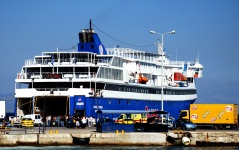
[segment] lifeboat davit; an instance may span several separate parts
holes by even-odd
[[[142,76],[142,74],[139,74],[138,82],[142,84],[146,84],[148,82],[148,78]]]

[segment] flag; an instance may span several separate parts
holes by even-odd
[[[52,55],[52,58],[51,63],[53,67],[54,65],[54,55]]]

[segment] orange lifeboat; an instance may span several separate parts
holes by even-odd
[[[174,75],[174,80],[177,81],[186,81],[187,80],[186,76],[185,76],[182,74],[178,72],[175,72]]]
[[[142,76],[141,72],[139,75],[138,82],[142,84],[146,84],[148,82],[148,78]]]

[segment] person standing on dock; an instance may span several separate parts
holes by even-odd
[[[85,115],[82,119],[82,127],[85,128],[86,128],[87,125],[87,121]]]
[[[78,115],[77,114],[75,118],[76,124],[76,129],[79,129],[80,125],[80,119]]]
[[[65,119],[64,115],[63,117],[62,115],[60,120],[61,124],[61,127],[64,127]]]
[[[60,126],[60,124],[61,116],[59,115],[56,120],[57,120],[57,124],[59,128]]]
[[[88,127],[92,127],[92,117],[89,117],[88,120]]]
[[[46,116],[45,115],[43,116],[41,121],[42,121],[44,128],[46,125]]]
[[[47,126],[50,127],[51,123],[51,116],[50,114],[47,118]]]

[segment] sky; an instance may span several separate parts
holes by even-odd
[[[33,59],[35,55],[41,55],[43,52],[56,51],[57,47],[61,49],[68,49],[76,45],[79,41],[78,34],[82,29],[89,28],[89,20],[92,19],[93,27],[106,48],[111,48],[117,45],[124,47],[151,52],[158,52],[155,44],[157,39],[161,40],[160,36],[149,33],[150,29],[160,33],[166,33],[176,29],[176,34],[164,36],[164,44],[166,53],[171,60],[194,61],[197,57],[203,66],[203,78],[197,79],[197,86],[198,98],[196,103],[238,103],[239,97],[239,39],[239,0],[172,0],[168,1],[162,0],[70,0],[20,0],[0,0],[0,63],[0,94],[14,93],[15,87],[15,80],[22,67],[26,59]]]

